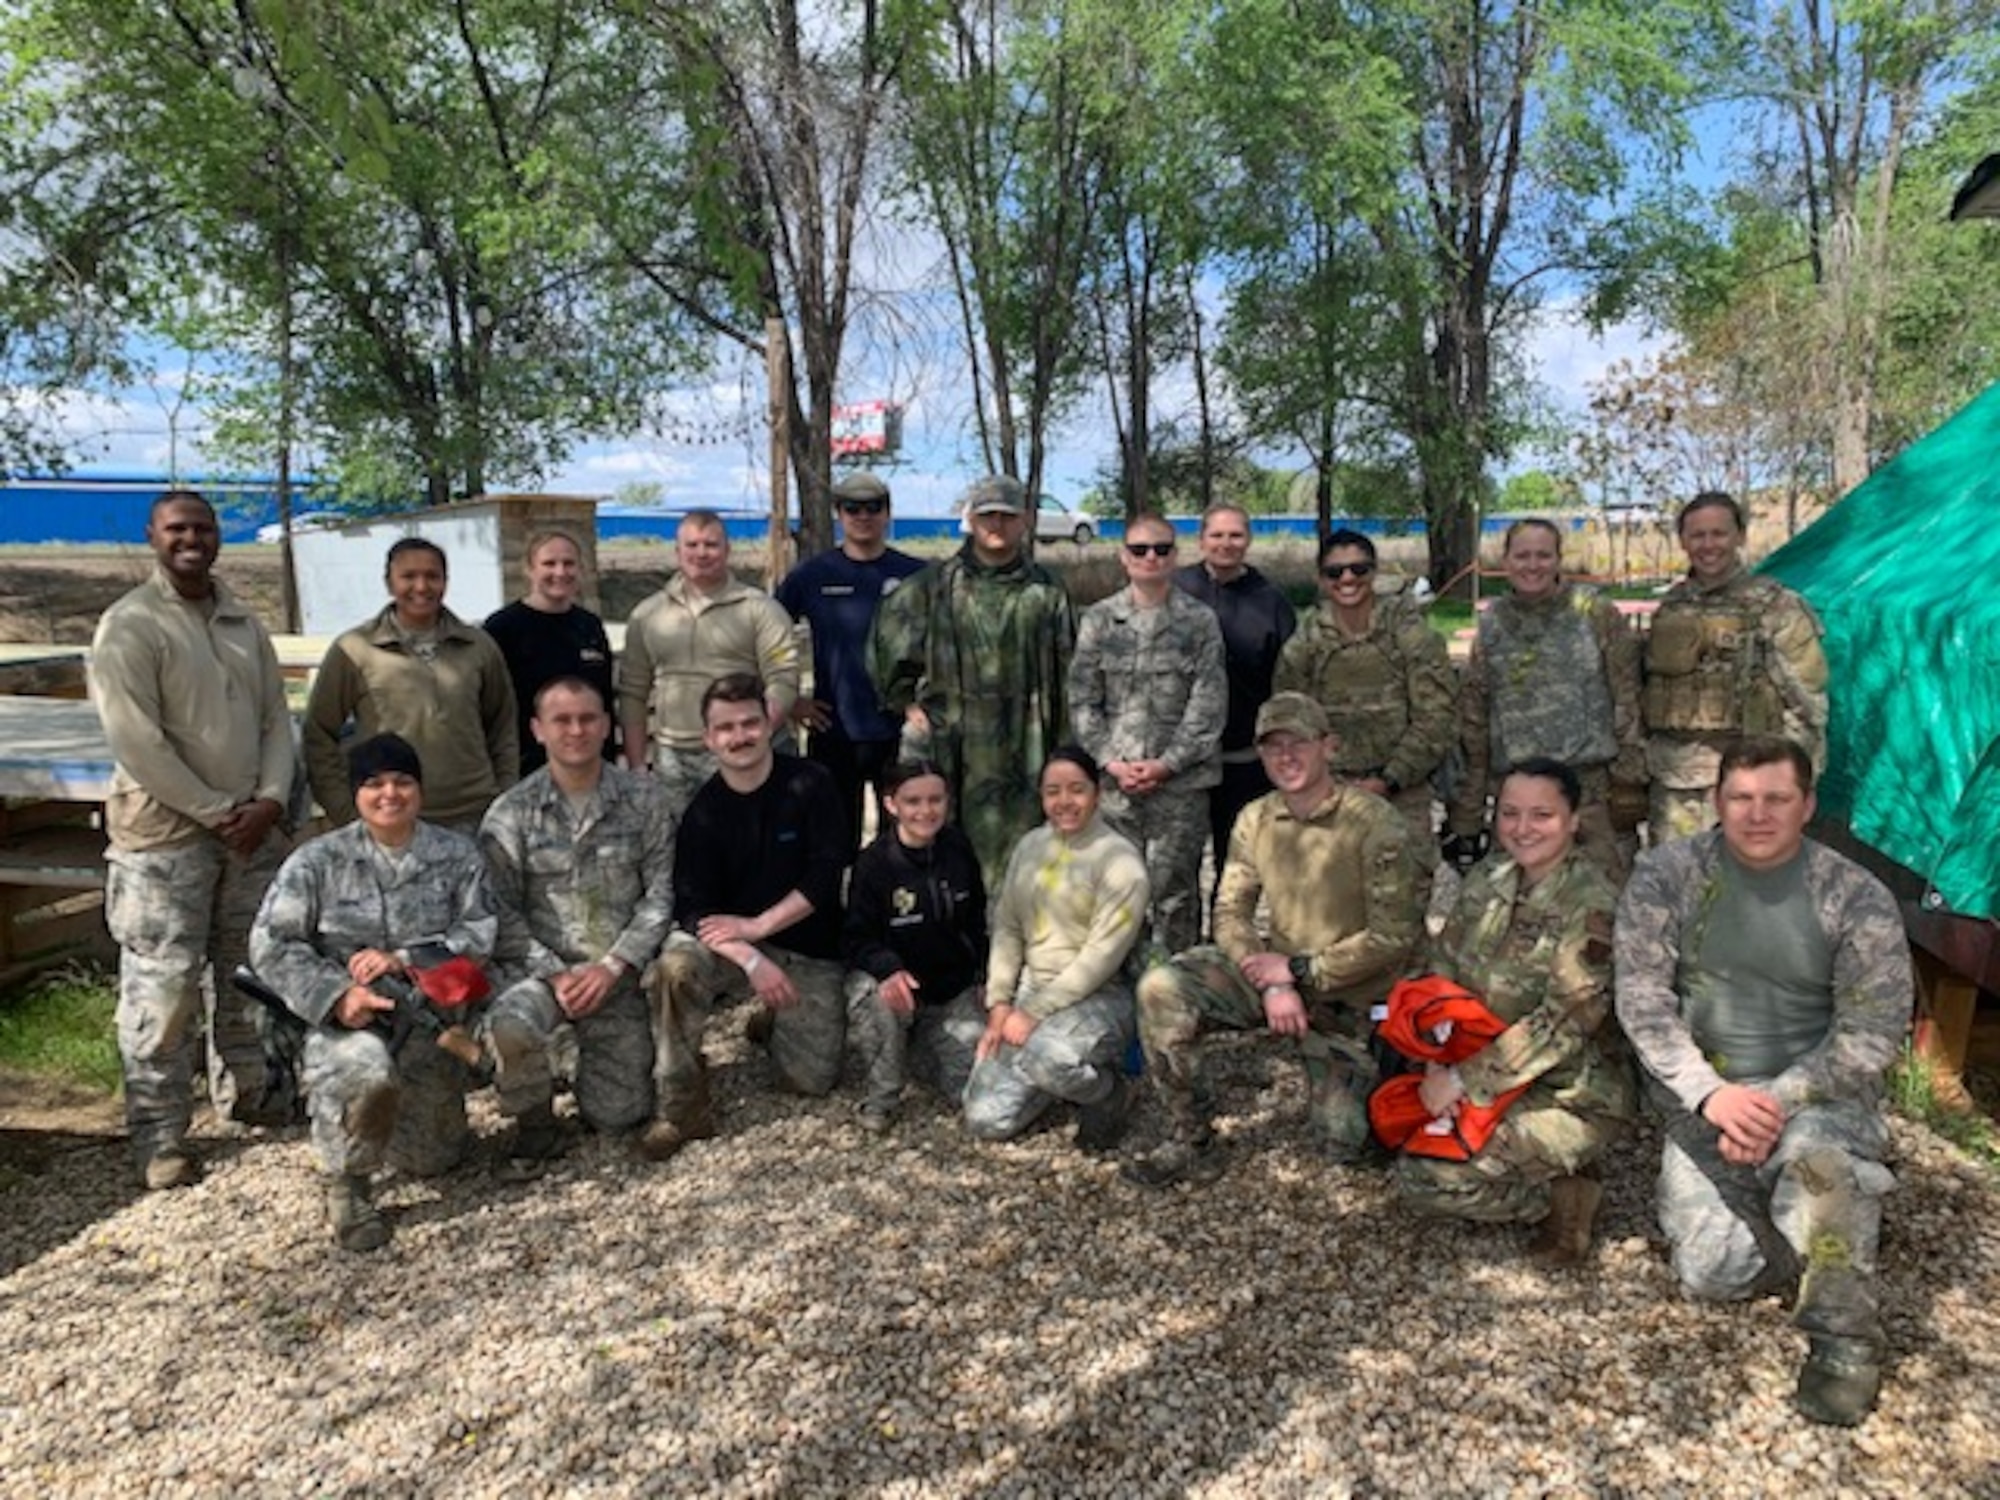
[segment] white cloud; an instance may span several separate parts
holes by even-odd
[[[1527,340],[1526,363],[1552,398],[1567,410],[1582,411],[1586,407],[1590,386],[1621,360],[1636,364],[1665,350],[1672,341],[1632,319],[1612,324],[1599,333],[1591,333],[1574,302],[1551,304],[1539,317]]]

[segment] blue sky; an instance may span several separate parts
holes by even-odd
[[[584,446],[541,487],[552,493],[610,496],[628,484],[658,484],[672,507],[760,508],[769,492],[762,370],[741,354],[724,354],[708,382],[667,395],[672,432],[641,433]],[[904,452],[899,462],[882,469],[893,485],[899,511],[912,515],[948,513],[956,496],[983,470],[960,368],[949,354],[912,358],[904,347],[885,358],[862,339],[857,364],[873,373],[852,380],[846,399],[898,398],[906,403]],[[78,472],[201,475],[206,422],[199,411],[179,400],[188,372],[164,356],[152,383],[108,395],[78,395],[66,408],[60,425],[75,445]],[[1529,344],[1528,366],[1558,406],[1580,413],[1589,384],[1618,359],[1637,359],[1658,346],[1637,325],[1619,325],[1594,338],[1564,306],[1553,305],[1543,316]],[[1064,503],[1076,503],[1117,445],[1101,400],[1088,404],[1056,433],[1045,489]],[[1157,392],[1161,410],[1172,411],[1181,397],[1171,375]],[[295,462],[309,468],[310,453]]]

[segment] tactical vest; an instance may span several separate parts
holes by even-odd
[[[1574,767],[1603,765],[1619,752],[1614,730],[1614,710],[1602,649],[1589,614],[1597,596],[1591,591],[1569,587],[1560,599],[1530,605],[1503,597],[1479,617],[1478,633],[1487,682],[1492,765],[1498,770],[1534,755],[1550,756]]]
[[[1648,730],[1685,735],[1777,733],[1783,730],[1783,701],[1767,660],[1773,649],[1762,618],[1777,585],[1743,576],[1716,590],[1671,593],[1655,615],[1647,643],[1643,707]]]

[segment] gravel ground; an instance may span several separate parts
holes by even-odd
[[[0,1189],[0,1487],[5,1495],[437,1494],[854,1495],[2000,1495],[2000,1203],[1994,1180],[1919,1127],[1896,1126],[1902,1188],[1892,1200],[1883,1266],[1893,1364],[1881,1410],[1856,1432],[1816,1429],[1793,1415],[1788,1400],[1802,1343],[1777,1301],[1719,1309],[1680,1301],[1649,1218],[1651,1136],[1617,1153],[1594,1263],[1578,1274],[1543,1273],[1524,1257],[1526,1231],[1422,1226],[1393,1207],[1380,1174],[1328,1166],[1306,1146],[1297,1066],[1267,1045],[1219,1048],[1231,1171],[1215,1186],[1147,1196],[1070,1147],[1066,1118],[1013,1147],[977,1147],[934,1102],[914,1102],[896,1136],[878,1142],[854,1125],[851,1090],[821,1102],[779,1099],[740,1037],[740,1012],[711,1038],[726,1132],[661,1168],[633,1162],[616,1143],[587,1138],[540,1184],[499,1186],[487,1150],[450,1179],[389,1189],[397,1236],[378,1256],[345,1256],[329,1244],[303,1138],[213,1141],[207,1180],[178,1195],[136,1195],[121,1140],[58,1138]]]

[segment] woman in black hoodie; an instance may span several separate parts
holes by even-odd
[[[845,930],[850,1032],[866,1064],[867,1090],[860,1115],[863,1127],[877,1134],[889,1131],[897,1117],[906,1070],[912,1070],[957,1109],[985,1023],[982,989],[987,957],[986,895],[976,855],[963,831],[949,821],[948,787],[941,769],[929,760],[905,760],[892,767],[884,781],[886,827],[852,867]]]

